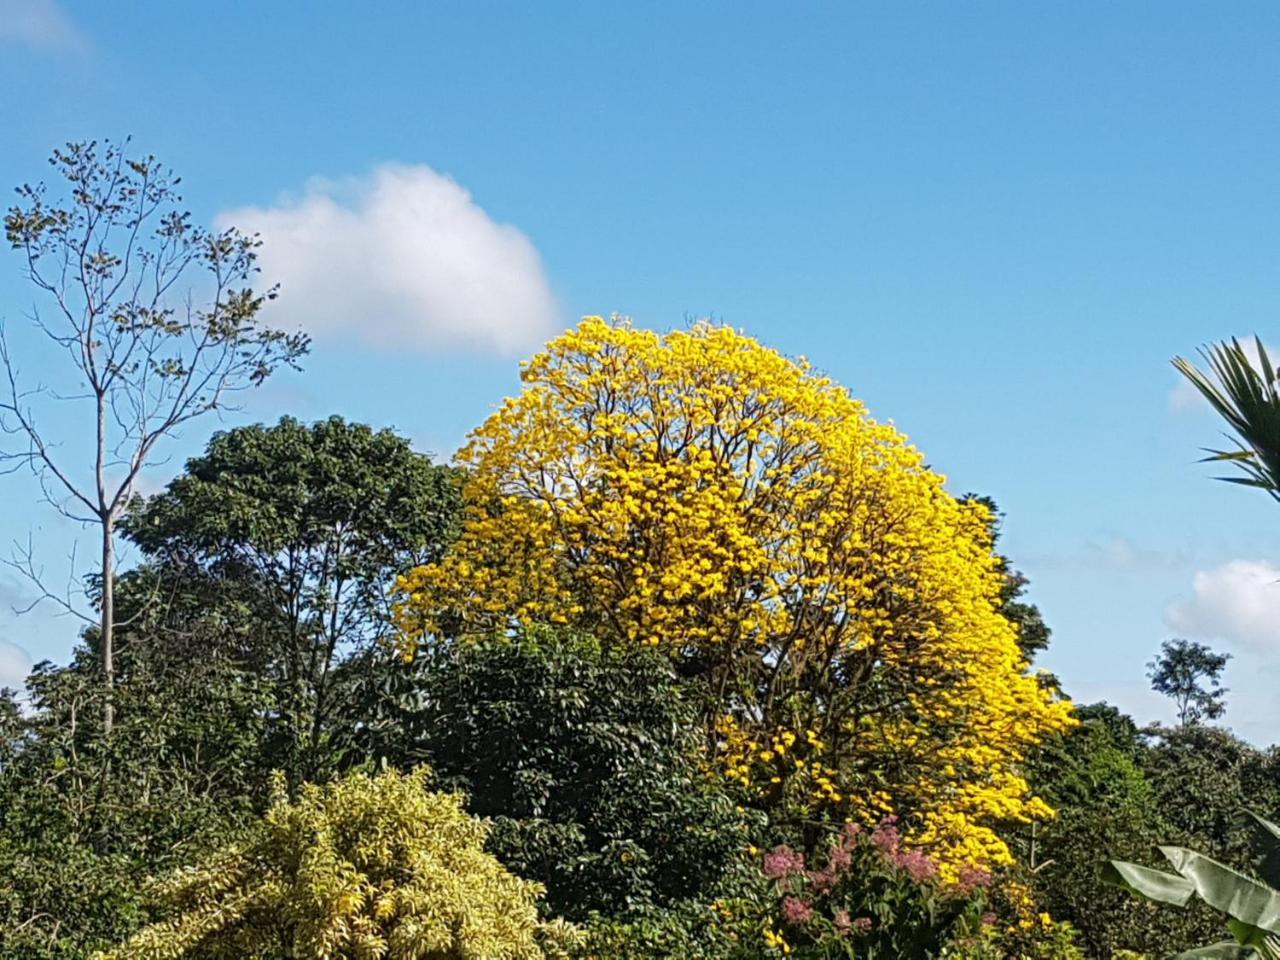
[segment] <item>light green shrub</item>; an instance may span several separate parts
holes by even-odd
[[[536,960],[558,956],[577,938],[576,930],[560,922],[542,923],[536,913],[541,886],[515,877],[483,849],[488,825],[465,814],[458,796],[425,790],[425,770],[406,776],[391,771],[375,777],[358,774],[325,786],[306,786],[294,803],[284,797],[282,781],[269,810],[244,843],[227,847],[198,868],[180,872],[159,884],[155,892],[166,915],[97,960],[391,960]]]

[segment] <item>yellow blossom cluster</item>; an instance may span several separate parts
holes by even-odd
[[[792,948],[781,933],[773,928],[772,924],[766,922],[762,931],[762,937],[765,949],[785,955],[790,954]]]
[[[1001,893],[1012,914],[1011,922],[1006,928],[1006,933],[1011,934],[1027,933],[1051,929],[1055,924],[1050,914],[1038,909],[1033,892],[1025,882],[1006,878],[1001,885]]]
[[[836,806],[846,799],[839,790],[840,771],[823,763],[822,757],[827,745],[812,728],[798,732],[784,728],[771,730],[762,740],[752,739],[733,715],[720,715],[715,725],[719,748],[716,758],[725,775],[767,802],[775,802],[786,793],[793,800],[820,806]],[[866,815],[866,797],[850,797],[851,808],[864,815],[862,819],[872,821]],[[882,795],[877,813],[882,816],[888,813],[888,796]]]
[[[1009,854],[993,825],[1048,815],[1018,770],[1027,747],[1071,722],[1069,704],[1054,699],[1027,669],[1013,625],[997,612],[1002,579],[985,506],[955,498],[894,426],[871,419],[863,404],[804,360],[787,358],[728,327],[704,323],[663,335],[591,316],[523,366],[523,388],[476,430],[456,460],[467,471],[465,524],[451,554],[402,578],[397,617],[409,647],[439,633],[484,634],[539,620],[573,623],[609,639],[658,646],[706,682],[721,727],[722,765],[729,775],[768,794],[801,777],[813,802],[862,817],[893,808],[943,863],[1005,863]]]

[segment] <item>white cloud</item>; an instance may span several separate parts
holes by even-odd
[[[0,641],[0,688],[8,687],[20,692],[24,690],[25,681],[32,667],[32,662],[26,651],[14,644]]]
[[[54,0],[0,0],[0,41],[11,41],[36,49],[70,51],[82,50],[88,46],[87,39]]]
[[[463,345],[517,354],[540,344],[555,331],[558,311],[537,251],[528,237],[513,225],[496,223],[457,182],[424,165],[385,165],[368,177],[335,181],[313,178],[300,198],[285,198],[272,207],[231,210],[219,215],[218,224],[262,234],[262,279],[281,283],[281,296],[271,307],[276,325],[299,326],[316,336],[346,334],[378,346],[434,351]]]
[[[1216,568],[1195,573],[1192,585],[1193,599],[1175,602],[1166,609],[1165,620],[1170,629],[1189,639],[1217,640],[1266,654],[1280,653],[1280,568],[1264,561],[1234,560]]]
[[[1183,374],[1177,373],[1178,380],[1167,396],[1170,410],[1177,412],[1195,409],[1209,409],[1208,403],[1198,389]],[[1254,335],[1237,337],[1250,361],[1256,368],[1261,365]],[[1280,359],[1280,354],[1269,344],[1264,342],[1263,346],[1274,367]],[[1198,353],[1186,356],[1203,370],[1205,365],[1202,357]]]

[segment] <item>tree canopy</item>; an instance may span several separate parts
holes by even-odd
[[[455,535],[461,501],[455,471],[435,465],[397,434],[333,417],[308,425],[286,416],[273,426],[253,425],[215,434],[203,455],[192,459],[162,493],[135,503],[121,526],[126,538],[139,547],[147,563],[126,585],[132,611],[152,639],[160,634],[189,635],[192,623],[213,623],[203,638],[276,683],[281,753],[276,759],[295,781],[324,765],[322,742],[338,699],[337,668],[346,655],[390,637],[388,592],[397,575],[420,563],[438,559]]]
[[[1225,696],[1228,691],[1221,686],[1220,679],[1231,654],[1217,653],[1204,644],[1179,638],[1163,642],[1159,655],[1148,664],[1148,675],[1153,690],[1172,699],[1177,709],[1180,725],[1187,726],[1222,716],[1226,709]]]
[[[956,499],[895,428],[873,421],[862,404],[806,362],[791,360],[726,327],[705,324],[663,335],[589,317],[524,366],[523,389],[477,429],[457,459],[468,472],[464,528],[452,552],[404,577],[398,623],[419,643],[444,634],[475,635],[539,620],[576,624],[614,642],[654,646],[672,657],[683,674],[704,680],[724,766],[771,804],[793,799],[869,818],[897,809],[914,825],[914,839],[949,854],[948,863],[1009,859],[994,823],[1049,814],[1019,773],[1022,756],[1042,735],[1071,725],[1069,705],[1057,702],[1028,670],[1014,627],[998,610],[1006,580],[991,543],[991,516],[981,503]]]

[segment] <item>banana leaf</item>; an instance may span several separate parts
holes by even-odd
[[[1114,886],[1122,887],[1151,900],[1180,907],[1185,906],[1195,891],[1193,883],[1183,877],[1124,861],[1110,861],[1103,864],[1101,874],[1104,882]]]
[[[1178,874],[1193,884],[1196,894],[1207,903],[1238,923],[1232,928],[1239,942],[1252,943],[1263,934],[1280,934],[1280,894],[1266,886],[1206,856],[1182,847],[1162,846],[1160,850]]]
[[[1280,827],[1252,811],[1247,812],[1252,821],[1261,858],[1258,868],[1259,875],[1267,884],[1274,888],[1280,888]]]
[[[1251,947],[1245,947],[1233,941],[1225,941],[1212,945],[1196,948],[1176,954],[1171,960],[1231,960],[1257,960],[1259,954]]]

